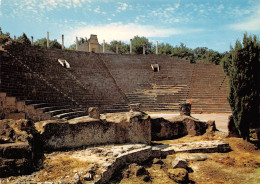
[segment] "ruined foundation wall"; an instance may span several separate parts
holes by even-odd
[[[42,141],[43,149],[49,151],[65,149],[70,149],[85,146],[102,144],[125,143],[137,143],[150,144],[151,140],[151,125],[149,116],[146,115],[140,112],[129,112],[127,113],[119,113],[123,116],[127,118],[118,123],[116,122],[112,122],[107,119],[95,119],[87,117],[79,120],[72,120],[68,121],[62,120],[53,120],[38,122],[35,124],[36,128],[40,133],[40,138]]]

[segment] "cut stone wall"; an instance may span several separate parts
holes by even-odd
[[[152,131],[151,130],[152,140],[158,140],[167,139],[178,138],[186,135],[190,135],[194,136],[201,135],[205,133],[208,127],[207,123],[199,121],[200,120],[185,115],[181,115],[176,117],[171,121],[167,120],[163,118],[159,118],[151,119]]]
[[[103,144],[120,143],[137,143],[150,144],[151,140],[151,124],[149,116],[141,112],[127,112],[123,113],[111,113],[105,116],[102,116],[101,119],[95,119],[88,117],[68,121],[64,120],[51,120],[39,122],[35,123],[35,128],[39,131],[41,140],[43,145],[43,149],[48,151],[66,149],[70,149],[78,147],[93,145]],[[117,119],[117,122],[112,120]]]
[[[29,119],[33,121],[38,121],[51,119],[52,118],[50,114],[47,114],[40,110],[35,109],[33,105],[25,105],[25,102],[23,101],[18,101],[16,97],[12,97],[6,96],[6,93],[1,93],[0,91],[0,118],[5,119],[12,119],[16,120],[23,119]]]

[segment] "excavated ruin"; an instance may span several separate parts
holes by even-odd
[[[227,89],[227,78],[220,66],[202,63],[194,63],[175,57],[148,55],[122,55],[100,54],[77,51],[57,50],[25,45],[12,41],[10,41],[0,47],[1,74],[0,91],[0,160],[0,178],[5,178],[3,182],[46,182],[99,183],[112,182],[113,178],[117,178],[117,173],[125,179],[140,176],[143,182],[149,182],[152,174],[141,165],[145,162],[149,163],[159,171],[165,174],[171,181],[180,182],[189,182],[188,174],[190,170],[185,160],[176,161],[173,167],[166,163],[168,156],[182,152],[199,153],[228,152],[230,148],[228,144],[220,140],[212,140],[181,144],[161,144],[153,142],[168,139],[174,139],[186,136],[199,136],[217,131],[214,122],[203,122],[191,116],[190,113],[230,113],[231,111],[226,99]],[[181,104],[186,104],[190,101],[188,108],[181,105],[181,114],[172,120],[161,118],[152,118],[145,112],[178,112]],[[29,174],[16,179],[8,176],[24,175]],[[67,165],[71,167],[66,176],[66,169]],[[190,110],[184,114],[182,110]],[[55,165],[59,165],[60,171]]]

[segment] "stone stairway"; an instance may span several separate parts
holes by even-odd
[[[228,92],[227,78],[221,67],[213,64],[202,63],[192,64],[188,61],[180,59],[176,57],[158,56],[143,56],[139,55],[129,56],[113,56],[105,55],[104,59],[109,69],[117,82],[125,93],[131,104],[132,103],[142,103],[142,109],[148,111],[178,111],[180,103],[187,102],[192,102],[192,113],[230,113],[231,111],[228,103],[226,99]],[[160,68],[158,72],[154,72],[151,67],[151,64],[158,64]]]
[[[52,50],[36,47],[27,46],[14,42],[9,42],[2,47],[2,50],[6,51],[4,58],[5,62],[1,62],[1,66],[4,70],[1,78],[2,82],[0,91],[6,92],[8,96],[16,97],[18,101],[23,101],[27,105],[34,106],[41,111],[43,107],[44,113],[51,115],[52,118],[64,118],[69,119],[87,115],[86,109],[92,106],[100,108],[101,112],[109,112],[128,111],[129,108],[127,103],[119,95],[107,94],[115,89],[111,89],[111,81],[107,71],[100,65],[100,59],[94,55],[85,58],[86,53],[82,52],[82,53],[75,52],[70,53],[59,50]],[[94,69],[92,66],[91,72],[93,79],[97,79],[97,74],[100,76],[97,81],[89,79],[85,80],[84,75],[78,75],[84,61],[88,62],[90,59],[98,68]],[[74,66],[69,69],[62,68],[57,61],[58,58],[65,58]],[[106,85],[100,86],[101,76]],[[77,63],[78,58],[84,60]],[[99,89],[106,87],[107,85],[110,89]],[[14,76],[13,71],[18,74]],[[110,99],[107,97],[114,97]]]
[[[41,112],[53,118],[64,118],[69,119],[86,114],[87,107],[99,107],[101,113],[112,112],[120,112],[129,110],[129,103],[141,103],[144,111],[178,111],[180,103],[187,102],[192,102],[192,113],[230,113],[231,111],[226,98],[228,90],[227,78],[221,67],[212,64],[200,63],[191,64],[189,61],[174,57],[151,55],[114,55],[89,53],[78,51],[72,51],[53,49],[48,49],[35,46],[28,46],[15,42],[10,41],[0,47],[1,65],[1,75],[0,92],[5,93],[7,97],[14,98],[18,102],[27,106],[35,112],[40,112],[40,117],[44,117]],[[59,58],[65,60],[70,64],[70,68],[64,68],[58,61]],[[153,64],[159,66],[159,70],[156,71],[152,69]]]

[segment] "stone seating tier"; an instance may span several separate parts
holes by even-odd
[[[120,98],[120,94],[112,95],[115,94],[117,89],[113,86],[107,73],[102,67],[102,65],[97,65],[96,60],[95,62],[96,57],[92,58],[92,62],[98,67],[94,68],[95,67],[90,68],[90,73],[93,75],[86,75],[90,77],[90,79],[85,78],[81,79],[85,75],[77,76],[80,70],[73,70],[76,68],[83,68],[88,72],[89,64],[85,65],[88,68],[84,68],[84,64],[88,62],[88,54],[83,52],[79,55],[78,52],[68,53],[65,51],[45,49],[36,47],[29,47],[25,49],[20,48],[19,44],[14,43],[8,51],[12,54],[16,54],[16,56],[26,64],[34,71],[43,76],[49,82],[53,84],[57,88],[61,90],[67,96],[71,97],[77,104],[85,106],[91,106],[95,105],[100,106],[107,104],[111,104],[112,105],[119,102],[125,104],[123,98]],[[57,62],[58,58],[62,58],[67,60],[72,66],[70,71],[70,69],[65,69]],[[78,58],[84,58],[84,61],[77,62]],[[81,81],[92,81],[85,84]],[[99,83],[102,79],[104,83]],[[22,55],[18,53],[25,53],[21,56]],[[111,105],[110,109],[114,107]],[[109,92],[114,91],[112,94]]]
[[[171,110],[178,110],[180,103],[187,101],[193,101],[192,112],[226,112],[231,113],[230,108],[226,98],[228,91],[228,87],[226,77],[221,67],[216,65],[203,63],[191,64],[187,61],[174,57],[171,58],[166,56],[128,56],[126,55],[117,57],[109,55],[105,55],[104,57],[111,71],[129,99],[131,103],[142,103],[142,109],[150,111]],[[159,72],[154,72],[150,66],[152,64],[159,64],[160,68]],[[179,85],[179,90],[173,90],[174,86],[176,89]],[[130,81],[129,83],[124,81]]]
[[[11,42],[2,47],[7,51],[1,58],[1,92],[6,92],[8,96],[14,96],[19,100],[23,100],[28,105],[32,104],[36,108],[59,118],[64,117],[68,118],[83,114],[84,109],[91,107],[99,107],[102,112],[108,112],[129,111],[128,103],[142,103],[142,110],[153,111],[177,111],[179,108],[179,104],[188,101],[192,101],[192,113],[197,112],[230,112],[230,108],[226,99],[228,92],[227,78],[220,66],[211,64],[201,63],[191,64],[189,61],[174,57],[151,55],[117,55],[86,53],[86,52],[42,48],[34,46],[26,46],[16,42]],[[64,59],[70,64],[70,68],[64,68],[58,63],[58,59]],[[152,70],[151,64],[159,64],[159,73]]]

